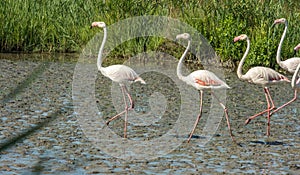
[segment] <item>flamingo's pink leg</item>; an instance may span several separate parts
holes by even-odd
[[[293,102],[297,99],[297,90],[294,91],[294,95],[293,99],[292,99],[288,102],[284,104],[275,110],[271,112],[270,116],[271,114],[271,116],[279,110]]]
[[[125,113],[125,117],[124,132],[124,138],[128,137],[126,135],[127,129],[127,125],[128,111],[133,109],[134,105],[132,98],[128,92],[127,88],[125,88],[127,87],[122,85],[121,88],[122,92],[125,105],[125,110],[116,115],[108,120],[106,123],[107,125],[112,121],[118,118],[123,114]],[[126,97],[125,95],[126,93],[128,97],[130,102],[130,106],[129,108],[126,101]]]
[[[200,90],[200,111],[199,115],[198,115],[193,128],[191,132],[187,141],[189,144],[190,139],[191,139],[193,134],[200,119],[202,114],[202,104],[203,92],[204,91]]]
[[[265,94],[265,96],[268,103],[269,103],[269,99],[268,101],[269,97],[272,104],[272,106],[269,110],[269,106],[268,109],[265,110],[250,117],[245,121],[245,124],[247,124],[253,119],[269,111],[274,109],[275,107],[275,106],[271,97],[269,91],[267,87],[264,88]]]
[[[222,103],[221,102],[213,92],[212,93],[219,103],[224,110],[225,114],[228,127],[229,131],[232,141],[235,141],[235,139],[234,139],[230,125],[230,123],[228,115],[228,110],[224,104]]]
[[[271,135],[270,134],[270,109],[271,111],[274,107],[274,104],[269,92],[268,88],[265,88],[265,93],[267,93],[267,94],[270,99],[270,101],[268,98],[266,98],[267,100],[268,113],[267,120],[268,118],[267,127],[267,136]],[[271,110],[270,102],[271,100],[272,105],[272,109]]]

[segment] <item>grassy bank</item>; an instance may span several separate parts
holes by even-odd
[[[50,1],[44,0],[5,0],[0,2],[0,20],[3,22],[0,26],[0,44],[1,52],[23,51],[24,52],[79,52],[94,35],[96,31],[92,31],[88,28],[91,22],[100,20],[105,21],[108,25],[130,17],[145,15],[159,15],[173,17],[187,23],[195,28],[203,34],[210,42],[220,56],[223,61],[230,60],[234,62],[240,59],[245,48],[245,43],[232,44],[233,37],[240,34],[245,33],[249,36],[252,42],[250,55],[247,61],[247,65],[263,65],[276,67],[275,58],[276,51],[284,26],[283,24],[270,29],[270,27],[275,19],[283,17],[287,18],[289,22],[289,29],[282,50],[282,57],[286,58],[291,56],[293,47],[300,42],[300,3],[296,1],[285,1],[281,0],[277,1],[253,0],[225,0],[220,2],[215,0],[194,0],[190,1],[184,0],[178,1],[166,0],[162,0],[155,2],[146,2],[139,0],[117,1],[119,0],[80,0],[76,1],[66,0],[54,0]],[[134,53],[143,52],[144,47],[135,47],[141,44],[147,45],[146,41],[150,43],[147,49],[152,50],[158,50],[154,47],[166,47],[161,40],[154,38],[131,40],[132,43],[121,45],[118,54],[125,57],[131,51]],[[124,52],[125,47],[128,52]]]

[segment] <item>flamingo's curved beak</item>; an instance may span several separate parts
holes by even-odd
[[[240,40],[240,36],[238,36],[233,39],[233,43],[235,43]]]

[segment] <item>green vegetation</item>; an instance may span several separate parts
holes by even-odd
[[[245,43],[240,43],[232,44],[233,37],[245,33],[250,37],[252,43],[249,58],[246,65],[262,65],[276,67],[275,57],[276,51],[284,25],[279,25],[274,28],[270,28],[275,19],[283,17],[289,21],[289,28],[286,39],[283,46],[282,53],[283,59],[291,56],[293,47],[300,42],[300,3],[295,0],[280,0],[276,1],[256,0],[226,0],[222,1],[212,0],[160,0],[154,1],[130,0],[125,1],[113,0],[80,0],[76,1],[66,0],[2,0],[0,3],[0,19],[2,23],[0,26],[0,52],[11,52],[15,51],[28,52],[79,52],[85,45],[98,31],[90,30],[89,27],[92,21],[104,21],[109,25],[124,19],[136,16],[145,15],[156,15],[167,16],[178,19],[191,25],[206,37],[223,61],[230,60],[234,62],[239,61],[245,49]],[[161,47],[167,47],[171,44],[166,44],[164,40],[154,37],[147,37],[129,41],[121,45],[113,54],[125,56],[129,54],[135,54],[141,52],[146,48],[150,50],[166,50],[169,48],[158,48]]]

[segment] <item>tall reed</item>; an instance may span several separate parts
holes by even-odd
[[[269,29],[275,19],[285,17],[289,22],[289,28],[287,36],[283,46],[282,53],[283,58],[289,57],[292,52],[292,46],[296,45],[300,40],[300,3],[291,0],[287,1],[281,0],[277,1],[253,0],[225,0],[221,1],[215,0],[159,0],[153,1],[131,0],[124,1],[114,0],[80,0],[76,1],[66,0],[4,0],[0,2],[0,19],[2,23],[0,26],[0,52],[12,52],[16,51],[27,52],[79,52],[94,35],[96,31],[89,30],[89,26],[92,21],[104,21],[109,25],[127,18],[144,15],[156,15],[167,16],[178,19],[189,24],[195,28],[205,36],[224,62],[229,60],[235,62],[239,60],[242,55],[243,50],[239,45],[244,43],[231,44],[233,37],[242,33],[246,33],[250,38],[252,42],[250,54],[246,64],[249,65],[263,65],[272,67],[276,67],[275,58],[276,50],[284,27],[280,24],[274,28]],[[130,40],[124,43],[114,50],[113,54],[125,57],[148,50],[167,50],[172,48],[173,44],[165,44],[169,41],[155,37],[147,37]]]

